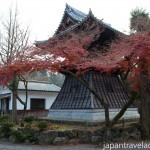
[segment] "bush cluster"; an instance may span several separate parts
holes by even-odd
[[[10,120],[11,120],[11,118],[9,114],[4,115],[0,116],[0,120],[1,132],[1,137],[6,137],[6,138],[10,136],[11,134],[12,129],[14,125]]]
[[[7,138],[11,137],[9,138],[14,138],[14,142],[21,143],[26,141],[26,140],[30,142],[31,143],[37,143],[38,139],[36,138],[38,137],[34,135],[40,134],[41,131],[44,131],[47,127],[48,129],[49,123],[46,121],[42,121],[38,123],[37,122],[37,126],[39,129],[40,132],[36,132],[31,128],[31,126],[34,120],[34,117],[32,116],[26,116],[24,119],[25,124],[26,122],[26,126],[23,128],[17,129],[19,128],[14,128],[15,126],[15,124],[11,122],[11,116],[9,115],[2,115],[4,116],[0,116],[0,138],[4,138],[3,137]]]
[[[27,128],[31,128],[31,125],[35,118],[33,117],[35,116],[25,116],[24,121],[26,124],[27,122],[26,126]]]
[[[15,137],[15,142],[21,143],[24,142],[24,138],[22,132],[18,130],[12,130],[11,135]]]
[[[35,119],[34,116],[25,116],[24,121],[25,122],[31,124],[34,120]]]
[[[44,131],[49,125],[47,121],[42,121],[38,123],[38,127],[40,131]]]
[[[0,116],[0,124],[4,122],[6,122],[10,121],[11,117],[9,114],[5,114],[5,115]]]

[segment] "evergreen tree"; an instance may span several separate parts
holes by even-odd
[[[132,10],[130,14],[131,14],[130,23],[130,28],[131,32],[135,32],[144,31],[148,29],[150,25],[150,22],[149,13],[145,10],[141,8],[142,9],[138,8],[135,8],[137,9]]]

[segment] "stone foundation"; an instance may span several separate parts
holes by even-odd
[[[60,109],[58,110],[50,109],[48,114],[47,119],[55,120],[59,120],[74,121],[79,121],[96,122],[100,122],[105,120],[105,114],[103,109],[74,109],[76,110],[70,109]],[[128,108],[126,112],[125,113],[122,118],[126,119],[139,118],[139,115],[137,111],[137,108]],[[109,110],[110,114],[110,119],[111,119],[121,110],[119,109],[111,109]]]

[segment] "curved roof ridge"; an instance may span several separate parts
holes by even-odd
[[[78,21],[81,21],[88,15],[74,8],[67,4],[66,5],[65,11],[69,16],[74,17],[72,18]]]
[[[62,17],[57,29],[56,30],[54,34],[54,37],[56,35],[59,28],[61,24],[66,13],[71,17],[76,20],[78,21],[82,21],[87,15],[84,13],[72,7],[66,3],[65,9]]]
[[[53,36],[54,38],[59,36],[67,32],[72,30],[76,27],[83,23],[85,21],[86,21],[87,18],[91,17],[95,20],[100,24],[108,29],[112,30],[112,31],[125,35],[127,35],[118,30],[112,27],[108,24],[104,22],[103,23],[103,19],[100,20],[95,17],[90,7],[88,14],[86,14],[72,7],[66,3],[65,10],[61,20],[58,27],[55,32]],[[66,29],[67,30],[61,31],[58,35],[57,32],[61,24],[66,13],[71,17],[73,17],[75,13],[80,15],[83,17],[82,20],[76,20],[79,21],[75,24]],[[40,41],[36,41],[37,44],[41,44],[44,42]],[[51,36],[49,39],[44,41],[45,42],[47,42],[50,38],[52,38]]]
[[[112,27],[107,23],[103,22],[103,19],[101,19],[101,20],[94,16],[93,12],[92,11],[90,7],[89,11],[88,16],[90,16],[94,19],[99,23],[101,24],[105,27],[115,32],[117,32],[123,34],[125,34],[120,31]]]
[[[57,37],[64,34],[65,33],[72,30],[83,23],[85,21],[89,18],[89,15],[87,15],[83,20],[79,22],[74,25],[73,25],[69,28],[63,31],[56,35],[53,36],[56,37]]]
[[[90,7],[89,12],[82,21],[79,22],[74,25],[73,25],[69,28],[63,31],[56,35],[53,36],[56,37],[57,37],[67,32],[72,30],[76,27],[83,23],[85,21],[90,17],[92,17],[97,20],[98,20],[95,16],[94,18],[94,13],[93,15],[92,11]],[[65,5],[67,5],[72,8],[72,7],[67,4]]]
[[[75,28],[80,25],[90,17],[91,17],[100,24],[109,29],[115,32],[121,33],[121,34],[125,35],[125,34],[115,29],[106,23],[102,21],[103,19],[100,20],[95,17],[90,8],[88,15],[83,19],[83,20],[79,22],[67,29],[54,36],[55,37],[61,36],[61,35],[65,34],[65,33],[70,31],[74,29]]]
[[[83,20],[79,22],[67,29],[63,31],[57,35],[53,36],[55,37],[59,36],[67,32],[72,30],[76,27],[83,23],[83,22],[87,20],[87,18],[91,17],[99,23],[105,27],[115,32],[117,32],[123,34],[125,34],[120,31],[112,27],[108,24],[102,21],[104,19],[99,20],[99,19],[96,18],[98,17],[95,17],[90,7],[89,12]],[[66,3],[67,7],[70,7],[73,8],[67,4]]]
[[[53,36],[55,36],[56,35],[59,28],[62,22],[65,15],[65,10],[63,14],[63,15],[59,24],[56,30],[57,31],[55,31]],[[67,7],[67,4],[66,5]]]

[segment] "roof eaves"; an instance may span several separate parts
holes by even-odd
[[[43,90],[31,89],[26,90],[28,91],[32,91],[45,92],[57,92],[58,94],[59,90]],[[25,91],[25,89],[17,89],[20,91]]]
[[[65,10],[63,14],[63,15],[59,24],[53,36],[57,35],[58,30],[62,22],[65,15]]]
[[[100,19],[96,19],[98,18],[93,15],[95,14],[93,14],[91,9],[90,8],[88,15],[89,16],[90,16],[94,19],[100,24],[109,29],[115,32],[122,34],[125,34],[123,33],[120,31],[119,31],[116,29],[112,27],[108,24],[102,21],[104,19],[98,20]]]
[[[33,43],[37,46],[42,45],[40,44],[44,44],[49,40],[44,40],[40,41],[36,41]]]

